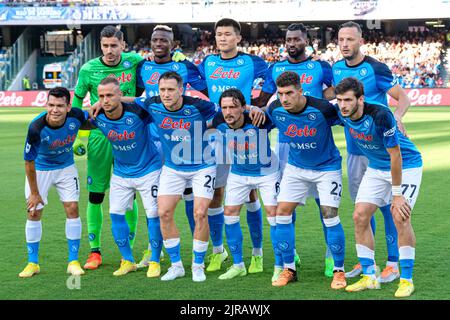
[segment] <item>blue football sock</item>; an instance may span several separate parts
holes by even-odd
[[[126,221],[125,216],[120,214],[110,213],[111,218],[111,222],[112,233],[116,244],[117,244],[123,259],[134,262],[134,258],[133,257],[132,252],[129,241],[129,227]]]
[[[243,251],[242,247],[243,243],[243,236],[239,220],[239,216],[229,216],[225,217],[226,222],[225,225],[225,230],[227,241],[228,246],[232,255],[234,264],[238,264],[243,262]]]
[[[163,242],[163,240],[160,227],[160,221],[159,217],[155,217],[149,218],[147,216],[147,223],[149,239],[149,245],[150,243],[152,249],[151,252],[151,256],[150,261],[159,262],[160,262],[160,258]]]
[[[399,258],[398,241],[398,236],[397,232],[390,209],[390,205],[386,205],[388,206],[381,207],[380,210],[382,212],[384,219],[385,231],[386,241],[388,256],[388,261],[393,262],[398,262]]]
[[[295,240],[296,236],[295,226],[297,214],[296,210],[295,208],[292,214],[292,218],[293,234]],[[296,250],[296,246],[294,241],[294,255],[297,254]]]
[[[73,261],[78,260],[78,255],[79,249],[82,230],[82,225],[81,220],[78,216],[78,218],[66,219],[66,236],[68,243],[68,260],[69,262]]]
[[[171,239],[163,240],[163,243],[170,258],[172,264],[176,263],[181,262],[180,249],[180,238],[175,238]]]
[[[323,220],[324,219],[323,216],[320,205],[320,199],[316,198],[315,197],[315,201],[319,209],[320,218],[321,220],[324,237],[325,238],[326,250],[325,257],[328,258],[332,258],[333,256],[331,251],[328,245],[327,232],[325,224]]]
[[[258,200],[252,203],[246,203],[247,209],[247,222],[253,246],[253,248],[262,248],[263,234],[263,224],[261,206]]]
[[[190,195],[183,195],[183,197],[185,201],[185,211],[188,221],[192,236],[194,233],[195,228],[194,211],[194,203],[193,194],[188,194]]]
[[[376,228],[376,222],[375,217],[373,214],[370,221],[371,228],[372,230],[372,232],[375,238]]]
[[[224,216],[224,212],[223,207],[220,208],[208,209],[208,220],[210,231],[210,236],[214,247],[222,246],[223,244],[223,236]]]
[[[375,264],[374,257],[375,254],[373,250],[363,245],[357,244],[356,245],[356,249],[359,260],[362,267],[362,271],[364,275],[372,275],[376,273],[375,267],[374,264]]]
[[[204,264],[204,260],[207,250],[209,241],[202,241],[195,239],[193,241],[193,245],[194,263],[197,264],[202,265]]]
[[[283,262],[286,264],[293,264],[294,262],[295,235],[294,232],[294,225],[292,222],[292,216],[277,216],[276,219],[277,224],[276,225],[276,230],[277,248],[281,251]]]
[[[40,242],[35,242],[31,243],[27,242],[28,258],[28,262],[38,264],[38,256],[39,246]]]
[[[334,262],[334,266],[337,268],[343,268],[344,264],[345,252],[345,236],[343,228],[341,223],[339,217],[327,219],[323,220],[327,230],[327,234],[328,248],[330,248]]]
[[[68,251],[69,253],[68,258],[68,262],[74,261],[78,260],[78,255],[80,243],[80,239],[74,240],[67,239],[68,243]]]
[[[270,227],[270,233],[272,245],[274,251],[275,261],[274,265],[277,267],[279,267],[283,268],[283,261],[281,252],[278,248],[277,245],[276,230],[276,226],[275,217],[274,220],[274,225],[271,224]]]
[[[28,262],[34,263],[38,264],[38,256],[39,246],[42,235],[42,225],[41,221],[35,221],[27,220],[25,228],[27,248],[28,254]]]
[[[399,263],[400,261],[400,277],[401,279],[412,280],[414,263],[415,261],[415,248],[413,247],[408,246],[404,246],[399,248],[400,258]]]

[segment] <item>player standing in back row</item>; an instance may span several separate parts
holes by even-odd
[[[365,56],[361,51],[360,48],[363,43],[362,31],[359,25],[353,22],[348,22],[341,25],[338,35],[338,41],[339,47],[344,59],[337,62],[332,66],[333,74],[333,84],[336,85],[343,79],[349,77],[354,77],[362,82],[364,86],[365,96],[366,101],[388,106],[386,93],[399,102],[394,114],[394,116],[397,122],[399,130],[404,134],[405,132],[401,119],[409,108],[409,100],[405,92],[396,82],[387,66],[369,56]],[[397,244],[397,231],[393,219],[389,205],[379,207],[384,217],[388,256],[386,267],[381,274],[381,283],[390,282],[399,277],[398,263],[399,255]],[[345,128],[345,133],[348,157],[347,158],[347,169],[349,181],[349,190],[352,200],[355,201],[358,190],[361,180],[368,165],[368,159],[356,145],[353,139],[351,139],[348,128]],[[354,269],[346,274],[347,277],[354,277],[359,275],[362,271],[361,265],[357,264]],[[374,216],[372,216],[371,224],[373,233],[375,234],[375,223]]]
[[[199,67],[199,71],[207,83],[209,99],[217,104],[221,95],[226,89],[237,88],[243,93],[246,101],[250,103],[254,79],[263,78],[267,70],[267,63],[259,57],[238,51],[238,43],[242,40],[240,23],[232,19],[224,18],[215,23],[215,33],[216,45],[221,53],[207,56]],[[208,219],[210,227],[210,233],[213,244],[213,251],[207,271],[215,271],[220,270],[222,262],[229,256],[223,246],[224,212],[222,204],[225,186],[230,169],[230,165],[225,162],[219,154],[225,154],[222,150],[223,146],[216,144],[216,155],[217,171],[214,197],[208,211]],[[255,189],[250,194],[250,202],[246,202],[247,210],[247,221],[253,245],[252,259],[249,268],[249,273],[263,272],[262,247],[262,215],[261,206]]]

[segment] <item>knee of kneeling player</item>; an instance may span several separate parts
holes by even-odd
[[[102,193],[90,192],[89,195],[89,202],[93,204],[101,204],[103,202],[105,195],[106,194]]]

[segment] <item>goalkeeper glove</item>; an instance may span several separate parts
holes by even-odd
[[[80,130],[74,142],[73,146],[73,150],[74,154],[78,156],[82,156],[86,154],[86,150],[87,150],[85,143],[82,138],[86,137],[86,132],[88,133],[87,137],[88,136],[90,132],[89,130]]]
[[[182,52],[178,51],[175,51],[172,56],[172,61],[177,62],[184,61],[186,58],[186,54],[185,56]]]

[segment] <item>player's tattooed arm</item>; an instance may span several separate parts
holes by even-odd
[[[397,84],[389,90],[388,93],[393,99],[397,100],[398,104],[394,112],[394,116],[397,122],[397,125],[400,131],[407,137],[407,133],[404,125],[402,121],[403,116],[404,116],[409,108],[410,104],[410,100],[403,88],[402,89],[400,85]]]
[[[324,90],[323,91],[323,95],[324,99],[329,100],[329,101],[335,99],[335,90],[333,86],[332,86],[330,87],[329,87]]]
[[[402,176],[402,158],[399,144],[392,148],[386,148],[390,156],[391,168],[392,184],[393,194],[393,198],[391,206],[391,211],[394,217],[394,222],[396,218],[403,221],[409,219],[411,212],[411,208],[407,200],[406,200],[401,192]]]
[[[266,106],[270,99],[273,95],[273,93],[269,93],[267,92],[261,91],[258,97],[254,99],[252,99],[251,104],[259,107],[263,107]]]
[[[36,209],[39,204],[45,205],[39,193],[37,182],[35,165],[35,161],[29,161],[25,160],[25,167],[26,175],[30,189],[30,195],[27,201],[27,210],[30,214],[32,216],[36,214]]]

